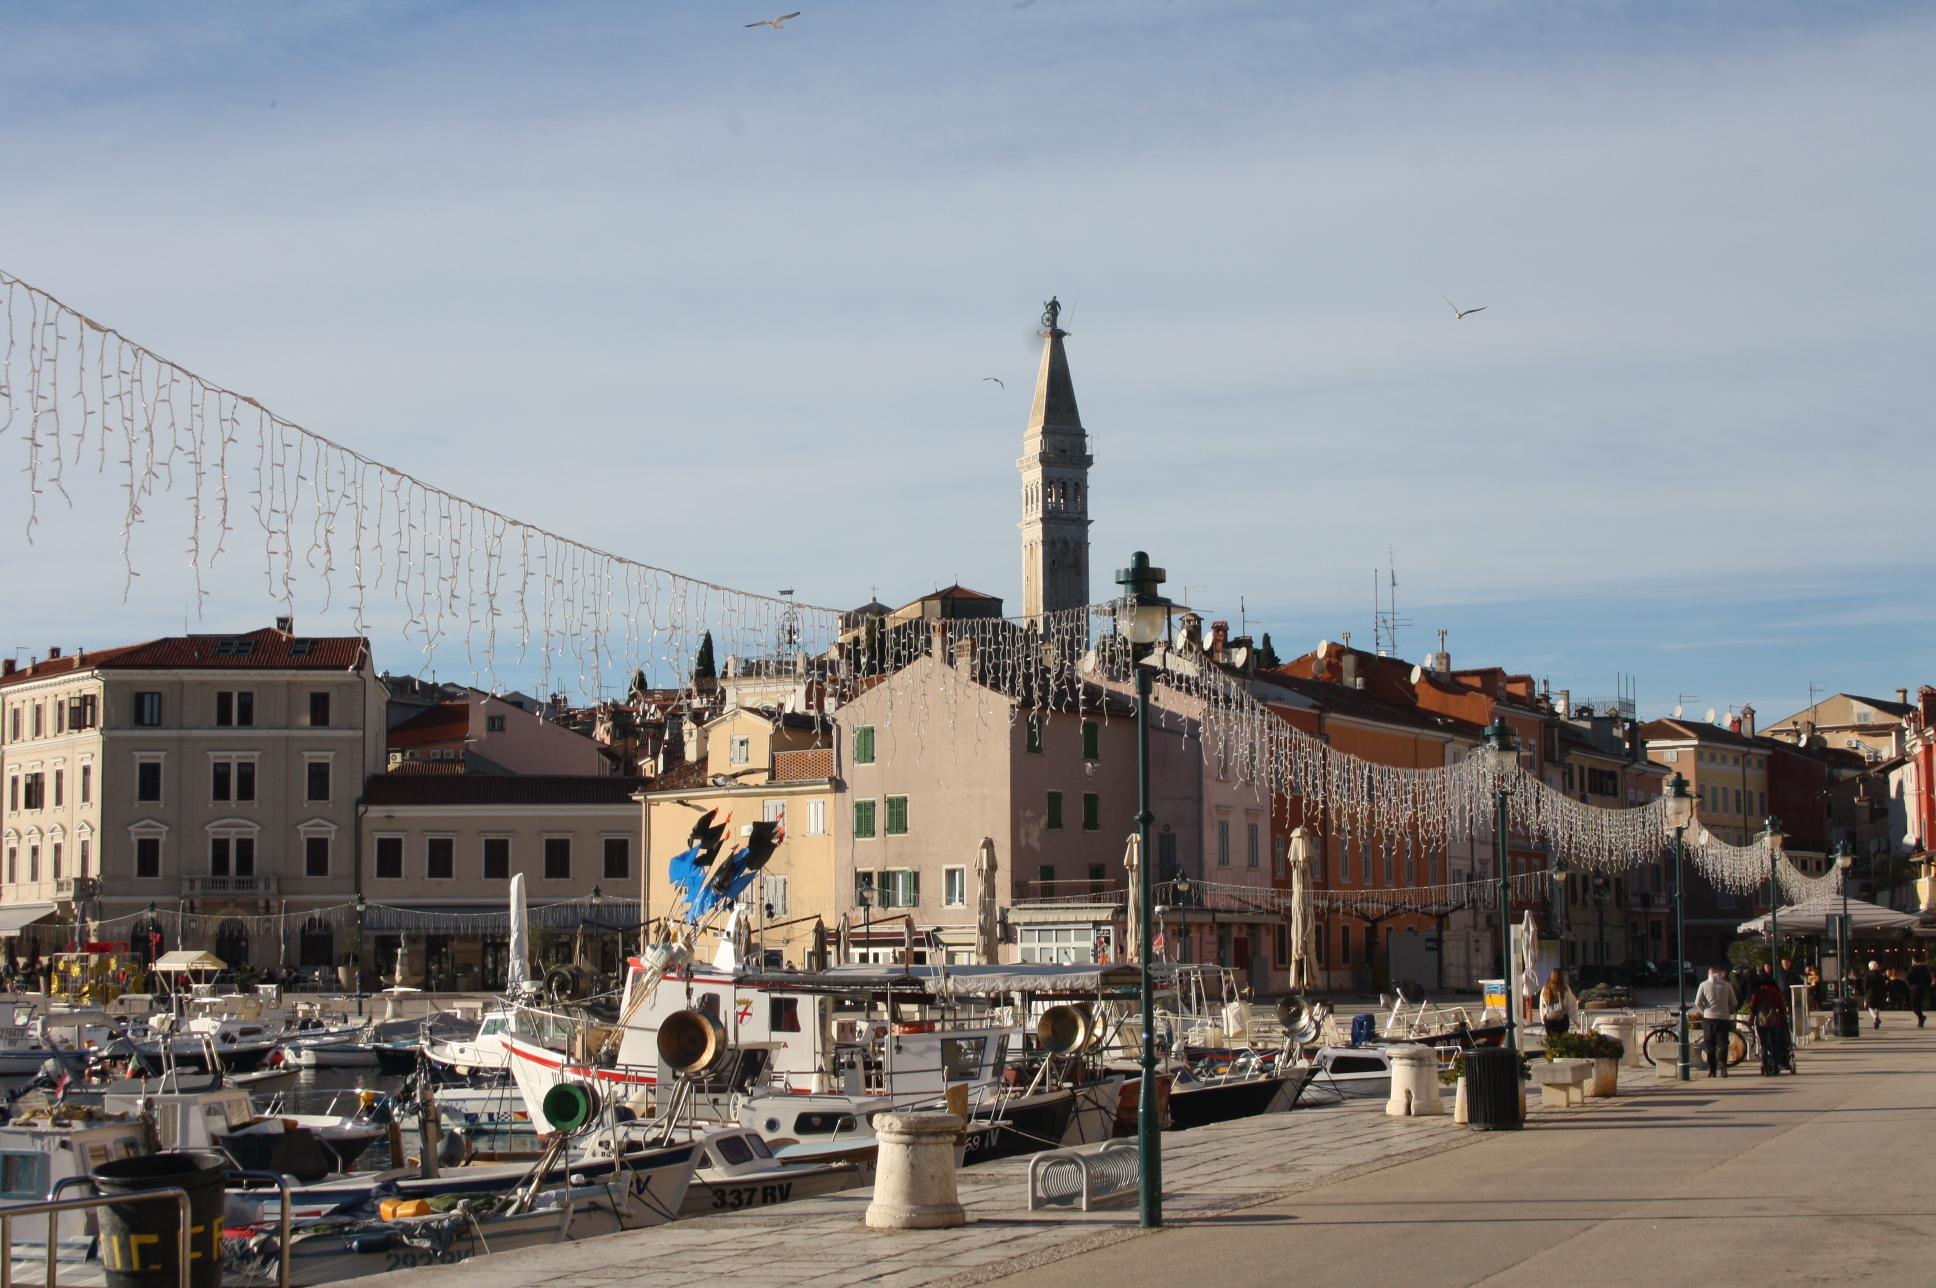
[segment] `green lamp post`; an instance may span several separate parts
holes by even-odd
[[[1684,862],[1684,833],[1694,820],[1695,800],[1683,775],[1677,771],[1668,781],[1666,795],[1666,826],[1674,836],[1675,966],[1678,994],[1678,1081],[1691,1081],[1691,1055],[1686,988]]]
[[[1516,977],[1511,924],[1511,884],[1507,848],[1508,800],[1512,792],[1512,771],[1518,768],[1518,746],[1511,727],[1501,714],[1484,732],[1485,745],[1476,753],[1488,757],[1493,768],[1495,814],[1494,858],[1498,888],[1502,970],[1505,978],[1506,1009],[1504,1045],[1508,1049],[1517,1050],[1517,1007],[1514,1003],[1514,982]]]
[[[1134,552],[1130,567],[1118,571],[1115,580],[1124,590],[1117,602],[1117,627],[1131,646],[1137,702],[1137,751],[1139,863],[1135,896],[1139,910],[1139,982],[1142,1028],[1138,1122],[1139,1172],[1139,1223],[1146,1228],[1162,1225],[1161,1151],[1152,970],[1155,866],[1150,770],[1152,669],[1143,662],[1166,633],[1173,604],[1156,590],[1167,577],[1163,569],[1151,566],[1146,552]]]

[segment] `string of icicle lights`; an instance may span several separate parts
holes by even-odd
[[[144,525],[163,526],[158,503],[166,492],[183,498],[180,538],[200,604],[206,576],[225,558],[259,560],[270,597],[294,613],[299,593],[312,613],[347,598],[355,633],[367,635],[366,611],[373,597],[390,596],[404,608],[403,636],[427,655],[459,646],[472,670],[495,681],[498,657],[539,664],[543,686],[571,672],[587,693],[660,667],[684,682],[703,633],[713,632],[717,656],[819,652],[833,642],[836,613],[731,589],[590,547],[460,497],[312,432],[144,347],[13,276],[0,272],[7,331],[0,363],[0,435],[12,434],[25,445],[30,541],[45,498],[74,502],[69,484],[81,470],[113,476],[123,494],[120,533],[127,586],[139,572],[133,550]]]
[[[1131,653],[1119,635],[1092,631],[1108,604],[1030,620],[867,621],[842,640],[838,613],[724,587],[595,549],[462,498],[305,429],[149,350],[19,279],[0,271],[7,332],[0,360],[0,435],[14,434],[25,446],[31,539],[43,496],[71,501],[70,471],[112,472],[123,492],[122,557],[131,580],[134,539],[164,492],[184,497],[183,552],[203,597],[202,578],[253,529],[269,596],[293,610],[299,590],[319,612],[345,594],[359,635],[371,597],[385,593],[405,607],[404,636],[427,654],[459,645],[472,668],[495,682],[499,651],[507,644],[520,666],[536,656],[545,688],[566,668],[588,693],[643,668],[688,680],[702,634],[713,633],[716,654],[827,681],[831,706],[878,692],[889,757],[900,734],[917,757],[933,733],[956,755],[977,735],[1021,711],[1120,718],[1135,714]],[[1206,758],[1256,791],[1326,814],[1343,838],[1432,845],[1489,833],[1494,786],[1510,787],[1511,830],[1579,871],[1619,872],[1659,857],[1665,847],[1662,804],[1614,811],[1586,806],[1519,769],[1476,757],[1443,768],[1405,769],[1354,758],[1291,726],[1204,658],[1160,650],[1161,719],[1181,719]],[[1768,844],[1730,847],[1697,829],[1688,853],[1716,888],[1748,894],[1768,878]],[[1784,863],[1783,891],[1797,902],[1817,902],[1836,875],[1810,880]]]
[[[1290,817],[1324,816],[1347,850],[1446,850],[1452,843],[1491,836],[1496,789],[1507,790],[1509,828],[1516,847],[1535,846],[1573,872],[1617,874],[1663,858],[1672,850],[1664,800],[1625,809],[1596,808],[1546,784],[1516,761],[1502,766],[1482,754],[1443,767],[1409,768],[1378,764],[1344,752],[1286,722],[1239,680],[1199,654],[1158,647],[1149,660],[1157,669],[1154,721],[1194,741],[1217,775],[1247,787],[1259,800],[1281,799]],[[849,637],[842,660],[862,678],[849,692],[870,702],[882,757],[923,754],[932,735],[956,754],[1000,721],[1071,716],[1107,721],[1135,715],[1134,663],[1126,640],[1111,631],[1116,608],[1103,604],[1034,618],[976,618],[882,623]],[[1685,835],[1687,861],[1715,888],[1744,895],[1765,887],[1772,871],[1779,874],[1785,903],[1814,903],[1840,894],[1839,876],[1808,877],[1785,860],[1776,865],[1766,837],[1737,848],[1696,826]]]

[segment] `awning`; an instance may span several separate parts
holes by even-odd
[[[1851,899],[1846,906],[1855,932],[1898,931],[1915,927],[1922,922],[1921,913],[1894,911],[1866,901]],[[1844,908],[1838,899],[1827,903],[1778,910],[1778,928],[1781,933],[1796,935],[1820,935],[1826,932],[1828,916],[1841,916]],[[1764,915],[1738,925],[1739,933],[1767,935],[1770,929],[1770,916]]]
[[[166,971],[197,971],[201,970],[218,971],[226,969],[227,963],[206,950],[176,950],[164,954],[153,963],[151,970]]]
[[[850,988],[856,991],[878,991],[890,987],[921,989],[936,997],[979,996],[1011,992],[1059,992],[1092,993],[1136,987],[1139,977],[1136,967],[1117,964],[1058,964],[952,965],[945,968],[858,963],[832,966],[824,972],[796,977],[809,988]]]
[[[51,902],[0,903],[0,936],[10,936],[18,934],[24,927],[38,922],[54,913],[55,905]]]

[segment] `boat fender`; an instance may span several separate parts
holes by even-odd
[[[360,1255],[376,1254],[391,1251],[403,1246],[405,1241],[398,1232],[379,1232],[370,1234],[352,1236],[347,1241],[351,1251]]]

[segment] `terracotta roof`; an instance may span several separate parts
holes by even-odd
[[[466,774],[467,768],[463,761],[443,761],[401,760],[389,765],[388,773],[393,774],[435,776],[450,776]]]
[[[1331,712],[1386,723],[1477,739],[1483,732],[1482,726],[1454,717],[1433,713],[1414,707],[1400,706],[1332,681],[1311,679],[1288,673],[1285,669],[1259,671],[1254,678],[1278,688],[1301,694]],[[1259,693],[1258,698],[1267,703],[1271,701],[1269,696]]]
[[[632,795],[653,785],[653,780],[645,778],[549,775],[384,775],[370,776],[365,785],[365,805],[372,807],[388,805],[478,805],[509,804],[598,805],[630,804]]]
[[[465,701],[441,703],[426,709],[388,732],[388,745],[397,749],[460,740],[470,736],[470,704]]]
[[[0,687],[64,673],[95,669],[286,669],[347,671],[356,668],[367,656],[367,641],[359,637],[305,637],[266,628],[237,635],[195,635],[165,638],[44,661],[0,679]]]

